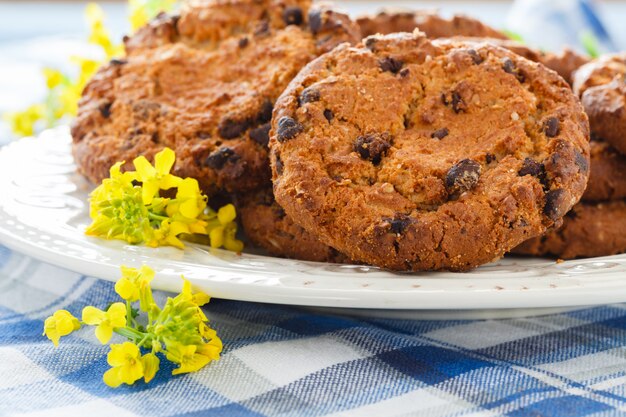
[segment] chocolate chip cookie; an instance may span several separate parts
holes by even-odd
[[[496,30],[473,18],[457,14],[450,19],[445,19],[433,12],[425,11],[394,11],[390,10],[381,12],[374,16],[364,16],[356,20],[364,36],[376,34],[387,34],[399,32],[411,32],[417,28],[432,39],[444,37],[483,38],[476,41],[488,41],[512,51],[526,58],[536,62],[540,62],[549,68],[554,70],[570,84],[572,83],[572,75],[575,70],[589,61],[590,59],[568,48],[564,48],[561,52],[555,53],[536,50],[510,39],[503,33]]]
[[[626,155],[626,104],[626,53],[603,56],[583,66],[576,71],[573,85],[574,91],[578,94],[589,117],[591,127],[594,133],[601,137],[622,153]]]
[[[476,19],[463,15],[455,15],[448,19],[442,17],[435,12],[426,10],[410,11],[404,11],[384,10],[373,16],[362,16],[356,20],[364,37],[376,34],[388,34],[398,32],[412,32],[416,28],[425,33],[428,38],[444,38],[458,36],[485,37],[507,39],[505,34],[487,25]]]
[[[126,41],[127,58],[112,61],[101,69],[87,85],[79,105],[78,116],[72,128],[73,152],[80,172],[96,183],[107,177],[109,167],[118,160],[129,164],[138,154],[150,158],[166,146],[176,150],[177,160],[173,172],[177,175],[197,178],[206,194],[222,191],[230,192],[254,189],[270,182],[267,148],[269,125],[275,100],[304,65],[341,42],[357,42],[360,38],[359,28],[348,17],[324,6],[317,7],[304,0],[206,0],[186,3],[179,16],[162,15]]]
[[[626,198],[626,157],[618,152],[607,143],[595,140],[590,141],[591,155],[591,170],[588,184],[582,199],[585,201],[595,201],[616,200]]]
[[[513,253],[539,256],[550,255],[565,259],[585,257],[607,256],[626,252],[626,202],[622,200],[618,201],[595,203],[578,203],[565,217],[563,225],[559,228],[549,232],[544,236],[533,238],[514,249]]]
[[[356,47],[342,45],[306,66],[277,101],[270,134],[270,144],[275,198],[289,216],[312,235],[355,260],[396,270],[465,270],[497,259],[522,242],[562,223],[562,217],[583,195],[589,173],[589,122],[577,98],[563,79],[545,67],[491,44],[464,43],[447,40],[431,41],[418,32],[368,37]]]
[[[265,189],[237,197],[237,208],[243,228],[247,237],[254,245],[264,248],[271,254],[275,256],[311,261],[341,263],[349,262],[349,259],[332,248],[324,244],[292,221],[275,201],[271,189]]]

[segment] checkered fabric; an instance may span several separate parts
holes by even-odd
[[[221,359],[197,373],[173,377],[167,364],[151,383],[110,389],[102,381],[102,374],[108,367],[106,361],[107,347],[100,345],[88,328],[64,338],[57,349],[42,335],[43,319],[61,307],[78,315],[86,304],[103,307],[116,297],[112,284],[35,261],[0,246],[0,416],[209,416],[218,417],[263,416],[565,416],[626,415],[626,309],[620,304],[534,318],[468,321],[423,321],[355,318],[323,314],[292,307],[218,300],[212,300],[206,311],[226,347]]]

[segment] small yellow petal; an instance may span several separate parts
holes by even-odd
[[[115,290],[120,297],[125,300],[132,301],[130,302],[136,301],[139,297],[139,290],[131,281],[126,278],[121,278],[116,282],[115,286]]]
[[[104,320],[106,315],[104,311],[92,306],[88,306],[83,309],[82,314],[82,321],[89,325],[98,325]]]
[[[152,353],[147,353],[142,358],[142,362],[144,370],[144,381],[147,383],[151,381],[154,377],[159,369],[160,365],[160,360],[156,355]]]
[[[226,225],[228,223],[235,220],[236,216],[236,212],[235,207],[233,204],[227,204],[219,209],[217,215],[219,221],[222,225]]]
[[[110,387],[115,388],[119,387],[122,383],[122,381],[120,375],[119,368],[112,368],[108,370],[103,374],[103,380],[106,385]]]
[[[107,344],[110,340],[112,336],[113,332],[113,328],[107,323],[103,323],[99,325],[98,325],[95,330],[95,334],[97,338],[100,342],[102,345]]]
[[[221,226],[217,227],[216,227],[210,231],[209,235],[210,241],[210,246],[214,248],[218,248],[222,246],[223,245],[224,233],[224,228]]]
[[[166,147],[155,155],[155,167],[158,174],[163,175],[169,174],[169,173],[175,162],[175,152],[171,149]]]

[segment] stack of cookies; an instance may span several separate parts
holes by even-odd
[[[591,130],[591,172],[589,182],[581,203],[577,204],[566,216],[563,226],[544,235],[527,241],[515,250],[516,253],[535,255],[553,255],[565,259],[610,255],[626,252],[626,54],[613,54],[601,57],[580,67],[573,75],[573,90],[580,99],[590,120]]]
[[[162,15],[125,41],[127,56],[103,67],[85,89],[72,130],[74,155],[80,172],[96,183],[103,179],[113,163],[143,155],[149,158],[166,146],[176,150],[175,175],[197,178],[208,196],[225,196],[235,201],[248,240],[275,255],[316,261],[365,263],[396,270],[466,270],[497,259],[514,248],[547,254],[531,243],[519,245],[570,222],[567,214],[583,196],[590,174],[589,122],[571,82],[583,96],[593,88],[571,75],[586,59],[568,50],[558,55],[538,52],[507,39],[505,35],[473,19],[459,16],[446,20],[433,13],[383,13],[356,21],[326,5],[316,5],[304,0],[207,0],[188,2],[177,16]],[[613,177],[599,175],[625,162],[606,144],[611,140],[605,131],[596,131],[606,142],[592,143],[593,155],[608,155],[590,175],[599,184],[584,195],[590,199],[618,199],[626,187]],[[621,203],[610,203],[612,212],[618,210]]]

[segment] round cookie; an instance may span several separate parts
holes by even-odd
[[[590,142],[591,154],[591,171],[587,187],[583,195],[582,200],[587,201],[594,201],[617,200],[626,198],[626,156],[619,153],[607,143],[599,141],[593,140]]]
[[[560,74],[571,85],[573,72],[585,63],[589,62],[589,58],[579,54],[568,48],[564,48],[560,53],[544,52],[530,48],[523,44],[510,39],[505,34],[490,27],[475,19],[466,16],[456,15],[451,19],[444,19],[435,13],[427,11],[397,11],[389,10],[381,12],[374,16],[364,16],[356,20],[364,37],[378,33],[385,34],[400,32],[411,32],[417,28],[431,38],[453,37],[470,42],[471,38],[480,38],[475,41],[487,41],[510,50],[530,60],[541,63]]]
[[[626,53],[612,54],[603,56],[579,68],[574,75],[573,89],[580,97],[582,103],[589,117],[591,128],[593,132],[604,139],[622,153],[626,155],[626,104]]]
[[[324,244],[292,221],[275,201],[271,189],[265,189],[237,197],[237,208],[244,231],[249,240],[255,245],[264,248],[272,255],[309,261],[340,263],[348,263],[349,259],[332,248]]]
[[[539,256],[550,255],[565,259],[585,257],[607,256],[626,252],[626,232],[626,201],[613,201],[592,204],[588,203],[579,203],[567,214],[561,227],[551,231],[543,236],[534,238],[515,248],[512,253]]]
[[[388,34],[398,32],[412,32],[417,28],[431,38],[444,38],[456,36],[486,37],[504,39],[508,39],[505,34],[488,26],[476,19],[463,15],[455,15],[447,20],[433,11],[423,10],[414,11],[390,10],[384,10],[373,16],[362,16],[356,20],[364,37],[376,34]]]
[[[96,183],[107,177],[110,165],[118,161],[126,161],[127,165],[140,154],[150,158],[166,146],[176,150],[177,158],[173,171],[176,175],[197,178],[203,190],[209,195],[219,191],[233,192],[254,189],[270,183],[267,143],[273,104],[290,81],[308,62],[343,42],[357,42],[360,38],[358,27],[347,17],[323,6],[310,8],[307,0],[206,0],[186,3],[178,17],[161,15],[131,38],[126,38],[127,57],[104,66],[86,86],[72,130],[74,155],[80,172]]]
[[[447,41],[430,41],[418,32],[369,37],[356,47],[341,46],[308,64],[277,101],[272,124],[270,144],[275,198],[293,220],[322,241],[355,260],[396,270],[464,270],[498,259],[511,248],[561,222],[563,216],[582,196],[589,174],[589,123],[577,98],[562,78],[540,65],[493,45]]]

